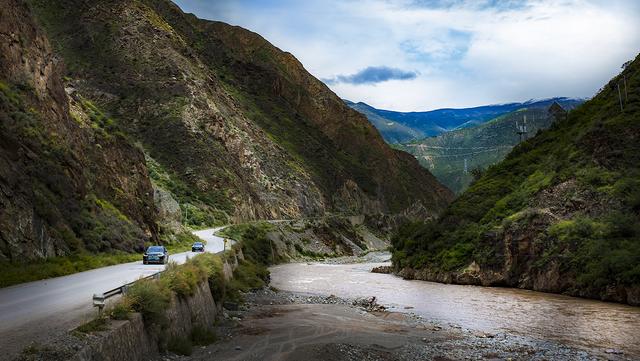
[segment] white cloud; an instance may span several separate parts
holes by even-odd
[[[340,96],[355,101],[364,101],[374,106],[399,110],[423,110],[436,108],[470,106],[555,96],[588,97],[620,70],[620,65],[640,52],[640,5],[634,1],[576,0],[538,0],[502,2],[462,1],[354,0],[217,1],[214,5],[204,0],[176,0],[183,9],[194,12],[201,17],[233,23],[257,32],[279,47],[294,54],[312,74],[319,78],[331,79],[340,74],[354,74],[368,67],[388,67],[419,72],[415,79],[360,85],[335,83],[329,86]]]

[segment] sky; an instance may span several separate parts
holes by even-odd
[[[357,102],[362,101],[378,108],[402,111],[420,111],[451,107],[457,108],[563,96],[581,98],[590,98],[612,77],[620,72],[623,63],[634,58],[640,51],[640,0],[339,0],[173,0],[185,11],[206,19],[222,21],[257,32],[277,47],[294,55],[312,75],[325,82],[340,97]]]

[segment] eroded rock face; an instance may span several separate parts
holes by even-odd
[[[369,251],[378,251],[387,249],[390,244],[385,234],[374,234],[364,223],[364,217],[351,217],[327,216],[318,218],[276,222],[267,234],[275,254],[285,260],[294,260],[302,258],[317,258],[347,256],[359,256]]]
[[[29,8],[21,1],[3,0],[0,15],[0,224],[0,260],[31,260],[63,255],[81,250],[102,251],[114,249],[133,250],[146,239],[155,237],[156,228],[151,186],[141,152],[121,137],[102,137],[92,128],[90,118],[73,97],[68,96],[63,86],[62,76],[64,69],[61,59],[54,55],[47,38],[34,22]],[[105,233],[97,229],[104,226],[110,227]]]
[[[447,283],[466,284],[488,286],[507,286],[554,293],[561,293],[584,297],[631,304],[640,305],[639,286],[610,285],[603,288],[586,289],[578,287],[576,280],[577,275],[566,271],[558,259],[544,261],[545,253],[550,247],[554,247],[553,240],[545,236],[550,226],[564,220],[569,219],[578,212],[596,217],[606,212],[607,207],[620,207],[619,203],[606,199],[599,195],[580,188],[575,181],[567,181],[539,193],[530,203],[531,207],[521,212],[498,231],[486,233],[481,243],[495,245],[496,255],[501,262],[497,264],[480,264],[474,261],[462,269],[448,272],[427,267],[422,269],[405,268],[396,271],[398,275],[408,279],[415,279]],[[544,204],[546,208],[534,208]],[[568,248],[562,252],[573,252]]]
[[[171,193],[157,185],[153,184],[154,196],[154,201],[155,205],[158,210],[158,217],[160,222],[171,229],[176,229],[174,230],[180,229],[182,217],[180,207],[177,201],[173,197]]]

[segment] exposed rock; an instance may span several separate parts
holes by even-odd
[[[382,312],[386,311],[386,307],[377,303],[377,300],[375,296],[371,296],[373,297],[355,299],[352,303],[352,305],[362,308],[368,312]]]
[[[377,273],[388,274],[392,273],[393,269],[393,267],[391,266],[377,266],[379,267],[375,267],[370,271],[373,273]]]
[[[271,229],[267,234],[275,253],[286,259],[314,259],[345,256],[358,256],[370,251],[386,249],[389,245],[386,235],[376,235],[366,226],[356,221],[365,218],[361,216],[344,217],[338,216],[326,216],[324,217],[302,219],[293,221],[285,221],[274,223]]]
[[[173,198],[172,194],[159,186],[153,183],[154,197],[154,201],[155,205],[158,210],[158,216],[160,221],[169,228],[174,230],[180,228],[182,217],[180,207],[177,201]]]

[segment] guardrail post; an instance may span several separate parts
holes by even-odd
[[[93,305],[94,307],[98,307],[98,315],[101,316],[103,308],[105,307],[105,300],[106,298],[104,294],[94,294],[93,297]]]

